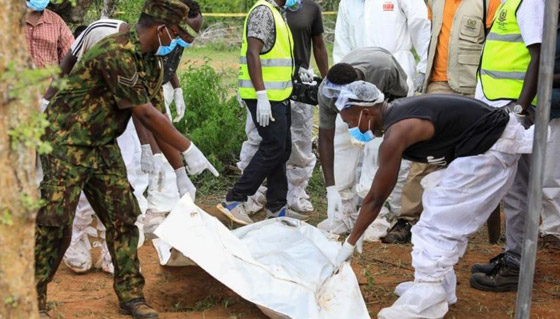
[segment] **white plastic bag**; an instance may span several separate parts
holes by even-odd
[[[346,318],[361,319],[370,318],[355,276],[350,267],[342,267],[340,271],[334,275],[334,262],[341,243],[329,240],[316,228],[303,222],[288,218],[270,219],[243,227],[232,232],[214,217],[209,215],[193,203],[188,196],[184,196],[163,223],[156,229],[155,234],[162,240],[189,258],[211,275],[245,299],[254,303],[270,318],[316,319],[335,318]]]

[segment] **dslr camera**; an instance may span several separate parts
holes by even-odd
[[[312,83],[303,82],[297,73],[293,82],[293,88],[290,100],[306,104],[313,105],[318,105],[318,94],[319,86],[323,80],[319,77],[315,76]]]

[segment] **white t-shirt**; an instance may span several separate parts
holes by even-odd
[[[121,25],[125,21],[110,19],[100,19],[90,24],[80,35],[74,42],[71,47],[71,54],[76,57],[79,61],[83,55],[87,51],[98,42],[104,38],[112,34],[117,33]]]
[[[523,0],[516,14],[517,20],[524,43],[527,46],[537,43],[542,43],[542,39],[544,19],[544,13],[545,5],[544,0]],[[512,100],[504,99],[491,101],[486,98],[483,92],[480,80],[478,80],[476,88],[475,97],[493,107],[502,107],[512,102]],[[506,0],[502,0],[503,4]]]

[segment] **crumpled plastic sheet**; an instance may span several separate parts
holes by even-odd
[[[187,257],[211,275],[245,299],[254,303],[270,318],[315,319],[340,319],[344,318],[361,319],[370,318],[355,275],[349,263],[344,263],[339,269],[335,269],[334,262],[337,254],[341,247],[340,243],[330,240],[316,228],[304,222],[289,218],[271,219],[256,223],[231,231],[214,217],[209,215],[193,203],[188,196],[184,196],[163,223],[154,232],[160,238],[153,243],[164,261],[178,264],[189,264]],[[177,252],[183,255],[180,259]]]

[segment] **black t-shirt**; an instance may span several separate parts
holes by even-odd
[[[173,51],[166,55],[162,57],[164,72],[163,82],[164,84],[170,81],[172,75],[176,72],[184,50],[184,48],[178,45],[177,45]]]
[[[303,0],[301,9],[295,12],[288,10],[286,11],[287,21],[293,36],[294,42],[294,51],[295,63],[297,66],[301,66],[307,69],[309,65],[311,53],[311,40],[312,36],[322,34],[324,30],[322,20],[321,10],[320,6],[311,0]]]
[[[416,162],[428,163],[445,166],[458,157],[472,156],[484,153],[500,138],[509,120],[507,112],[499,108],[493,108],[480,101],[462,96],[441,94],[431,94],[399,99],[393,102],[386,112],[384,120],[384,129],[386,130],[395,123],[403,119],[416,118],[432,121],[435,130],[433,138],[427,141],[423,141],[410,146],[403,153],[403,158]]]

